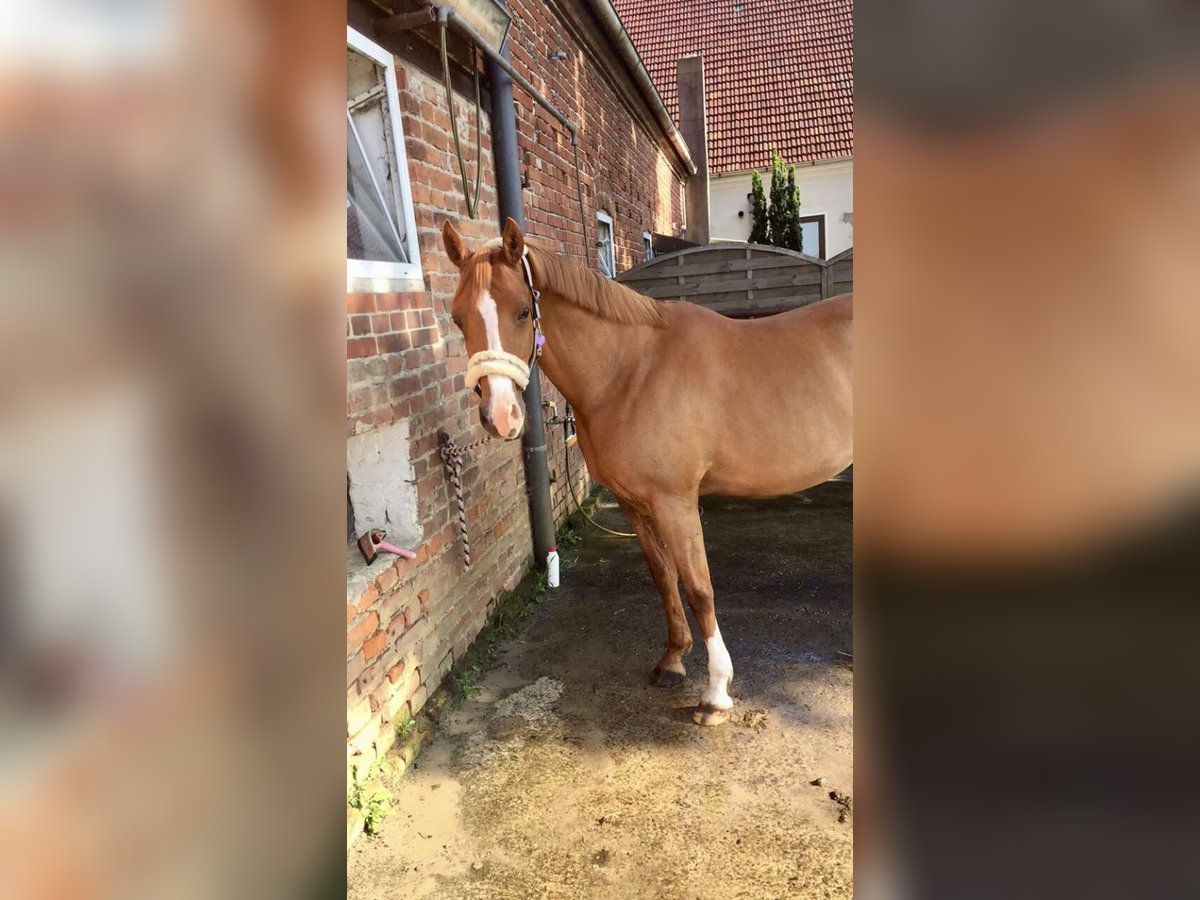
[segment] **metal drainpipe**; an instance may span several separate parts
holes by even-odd
[[[549,550],[555,543],[555,537],[539,370],[536,360],[523,395],[526,410],[526,418],[522,441],[536,566],[546,568]],[[524,232],[525,225],[511,76],[499,64],[487,56],[485,70],[491,89],[491,129],[500,225],[509,217],[515,220]],[[506,60],[510,58],[507,41],[500,52]]]

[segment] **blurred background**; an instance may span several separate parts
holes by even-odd
[[[344,551],[343,212],[342,10],[316,3],[155,2],[14,2],[0,13],[0,897],[301,897],[341,871],[344,748],[338,598]]]
[[[1197,489],[1200,478],[1200,95],[1197,5],[1168,2],[859,2],[856,7],[857,115],[856,630],[856,889],[865,897],[1042,897],[1197,896],[1200,870],[1196,863],[1199,727],[1189,699],[1197,681]]]
[[[0,13],[0,897],[295,897],[339,892],[343,878],[344,720],[339,602],[345,552],[342,8],[315,2],[8,2]],[[1098,0],[1059,3],[860,0],[857,11],[858,529],[857,881],[865,896],[1197,896],[1196,662],[1196,492],[1199,469],[1200,91],[1195,4]]]

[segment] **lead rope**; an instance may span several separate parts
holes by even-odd
[[[586,521],[596,528],[613,536],[626,538],[631,537],[637,537],[637,534],[617,531],[600,524],[586,511],[578,499],[571,474],[570,461],[570,447],[567,443],[568,438],[567,433],[566,421],[564,421],[564,459],[566,479],[571,498],[574,502],[575,508]]]
[[[457,511],[460,537],[463,549],[464,571],[470,568],[471,559],[466,508],[462,480],[462,457],[466,454],[491,440],[490,436],[474,441],[460,448],[443,432],[440,437],[440,453],[450,482]]]

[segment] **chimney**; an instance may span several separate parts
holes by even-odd
[[[704,67],[702,56],[692,55],[679,58],[677,65],[678,112],[680,129],[698,171],[688,179],[685,190],[687,226],[684,233],[685,239],[700,244],[708,244],[710,239],[709,214],[709,180],[707,160],[707,140]]]

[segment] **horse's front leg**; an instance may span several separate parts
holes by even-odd
[[[707,649],[709,682],[693,715],[694,721],[702,725],[717,725],[727,721],[733,701],[728,692],[733,675],[732,663],[716,621],[714,599],[696,497],[666,497],[652,505],[654,528],[674,562],[684,587],[691,608],[703,635]]]
[[[668,636],[666,650],[652,671],[651,682],[657,686],[672,686],[682,682],[686,674],[683,658],[690,649],[693,641],[683,608],[678,588],[678,569],[655,532],[653,521],[623,502],[618,501],[635,530],[662,601]]]

